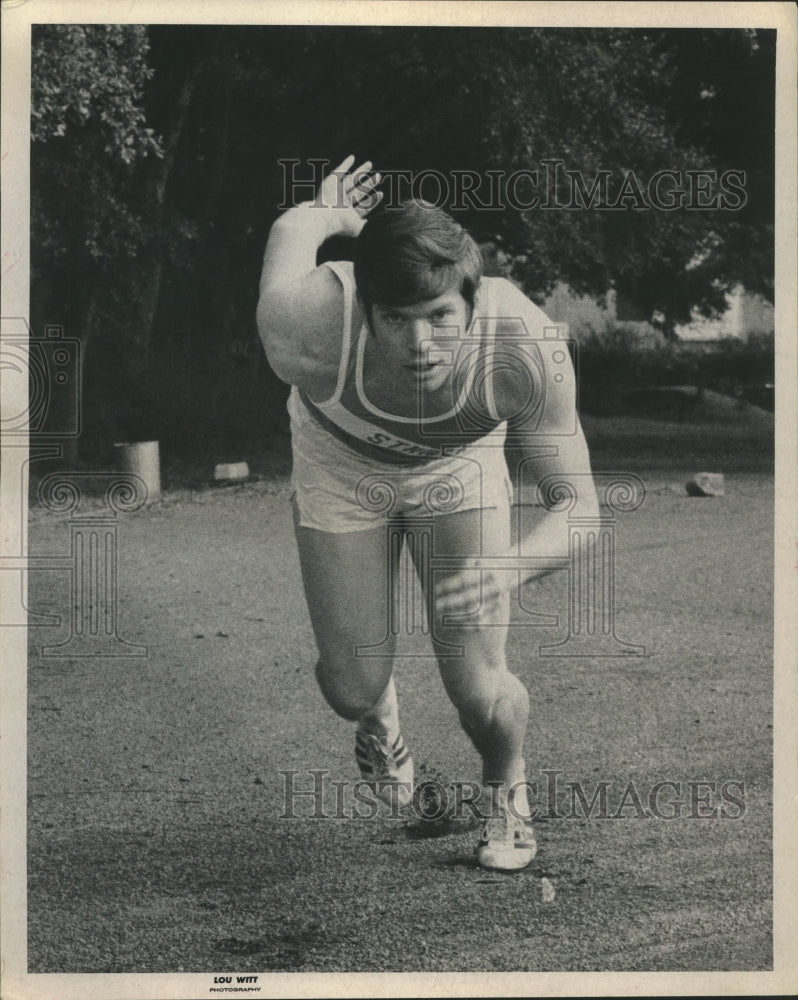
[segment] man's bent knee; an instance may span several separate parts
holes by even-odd
[[[364,682],[362,675],[353,670],[349,672],[339,671],[330,671],[320,660],[316,666],[316,677],[323,696],[332,709],[340,716],[351,721],[357,721],[374,706],[382,694],[387,683],[378,678]]]

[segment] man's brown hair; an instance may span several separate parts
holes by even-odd
[[[406,201],[399,206],[381,210],[369,218],[355,242],[354,255],[354,271],[357,288],[369,316],[373,305],[404,306],[434,299],[456,287],[473,311],[475,294],[481,278],[483,264],[480,251],[473,239],[453,218],[441,209],[416,201]]]

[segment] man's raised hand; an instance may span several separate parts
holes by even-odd
[[[376,190],[380,180],[380,174],[372,171],[372,161],[366,161],[352,170],[356,158],[351,154],[322,181],[315,201],[309,204],[335,210],[335,214],[330,216],[332,221],[332,230],[331,234],[357,236],[365,223],[366,216],[382,201],[382,193]]]

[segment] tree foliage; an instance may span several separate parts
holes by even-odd
[[[68,319],[85,338],[85,314],[97,282],[105,282],[122,260],[132,260],[147,239],[146,219],[138,203],[135,168],[146,156],[160,156],[160,147],[153,129],[147,126],[143,103],[144,89],[153,72],[147,61],[148,47],[147,29],[137,26],[110,25],[35,25],[32,46],[32,88],[31,257],[34,285],[34,317],[51,321]]]
[[[724,291],[737,283],[772,297],[773,251],[773,101],[775,32],[728,30],[258,27],[51,25],[33,29],[32,173],[34,304],[48,320],[68,316],[81,337],[94,329],[95,379],[117,415],[121,398],[160,427],[195,427],[202,443],[213,414],[237,417],[239,434],[282,409],[282,394],[257,351],[253,316],[265,235],[285,195],[282,159],[326,158],[333,164],[350,152],[371,158],[381,170],[500,173],[537,169],[548,159],[590,180],[605,170],[615,193],[630,173],[644,181],[660,170],[744,171],[747,202],[734,211],[640,208],[633,190],[616,210],[507,207],[497,210],[468,208],[457,213],[479,239],[499,246],[525,290],[539,301],[557,280],[598,298],[613,287],[669,331],[696,307],[707,313],[723,305]]]
[[[145,83],[154,72],[147,62],[148,43],[146,31],[142,26],[116,25],[41,25],[35,31],[32,48],[32,59],[35,69],[32,79],[32,140],[39,141],[65,136],[68,127],[80,127],[93,120],[104,137],[103,152],[131,164],[137,156],[159,151],[153,129],[147,127],[141,102]]]

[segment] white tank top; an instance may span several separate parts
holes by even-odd
[[[494,279],[482,278],[471,323],[460,346],[452,380],[453,405],[443,414],[424,416],[422,395],[419,415],[410,417],[387,413],[366,396],[363,379],[363,362],[369,329],[365,322],[353,339],[353,322],[355,287],[352,264],[345,262],[326,263],[341,281],[344,297],[344,319],[341,356],[336,387],[332,397],[321,402],[311,400],[303,390],[293,390],[313,417],[331,433],[356,451],[381,461],[402,464],[417,464],[459,451],[493,431],[502,421],[495,408],[491,362],[495,345],[496,317]]]

